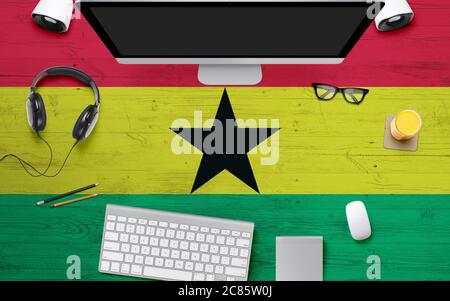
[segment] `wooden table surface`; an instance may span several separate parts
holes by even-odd
[[[97,269],[105,204],[109,203],[255,221],[255,234],[249,278],[253,280],[273,280],[275,275],[275,235],[324,235],[324,276],[326,280],[366,280],[368,255],[378,255],[381,260],[381,276],[383,280],[450,280],[450,92],[448,75],[450,70],[450,5],[446,0],[410,1],[416,15],[412,25],[396,32],[381,34],[371,27],[343,64],[335,66],[264,66],[265,79],[259,87],[227,88],[236,118],[278,120],[281,130],[268,141],[273,144],[279,142],[279,157],[275,165],[261,165],[264,154],[248,155],[261,193],[257,194],[228,172],[221,173],[194,193],[190,192],[202,155],[176,155],[170,150],[175,134],[169,129],[174,120],[182,118],[193,123],[194,111],[201,111],[204,119],[214,118],[224,87],[200,87],[196,79],[196,66],[188,65],[134,66],[117,64],[84,19],[74,21],[67,35],[55,35],[37,28],[28,17],[37,1],[25,0],[3,2],[6,17],[0,21],[0,154],[16,153],[43,169],[48,161],[48,150],[30,130],[25,117],[25,104],[29,85],[37,72],[52,65],[77,66],[92,75],[100,85],[103,103],[99,122],[91,137],[76,147],[61,175],[53,179],[31,178],[10,158],[0,164],[0,280],[66,280],[67,256],[76,254],[81,258],[82,280],[127,280],[128,278],[100,274]],[[78,115],[92,100],[91,92],[74,81],[63,79],[46,81],[40,90],[45,100],[49,122],[42,135],[54,148],[54,165],[51,170],[56,170],[73,142],[70,133]],[[421,114],[424,122],[416,153],[383,149],[384,122],[387,116],[405,108],[413,108]],[[339,94],[332,102],[318,102],[309,86],[313,80],[344,86],[363,86],[371,90],[361,106],[348,105]],[[363,200],[367,205],[374,233],[368,241],[358,242],[351,239],[345,220],[345,203],[357,199]],[[95,182],[102,183],[95,191],[102,194],[97,198],[55,209],[34,206],[37,200]]]

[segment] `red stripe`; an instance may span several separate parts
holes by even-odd
[[[307,86],[313,81],[332,83],[338,85],[383,86],[450,86],[450,2],[446,0],[411,0],[410,3],[415,13],[415,18],[410,26],[398,31],[387,33],[380,33],[372,26],[352,51],[343,64],[337,65],[265,65],[262,86]],[[54,65],[63,65],[76,66],[92,75],[100,86],[199,86],[197,79],[197,65],[122,65],[118,64],[85,20],[73,20],[69,32],[61,35],[47,32],[39,28],[32,22],[30,14],[38,0],[2,0],[2,17],[0,21],[0,86],[28,86],[37,72],[45,68]],[[52,80],[50,85],[72,85],[77,83],[68,79]]]

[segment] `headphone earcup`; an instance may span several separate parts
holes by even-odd
[[[86,139],[90,134],[94,128],[96,123],[98,119],[98,107],[94,105],[89,105],[81,114],[77,120],[73,129],[72,135],[75,140],[80,141]]]
[[[34,92],[29,95],[26,105],[27,116],[28,122],[33,131],[37,133],[45,129],[46,123],[46,112],[44,103],[42,98],[39,93]]]

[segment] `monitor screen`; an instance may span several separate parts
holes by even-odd
[[[199,2],[97,2],[82,2],[81,9],[83,14],[116,58],[344,58],[367,28],[371,21],[367,16],[367,9],[371,4],[365,1],[359,2]]]

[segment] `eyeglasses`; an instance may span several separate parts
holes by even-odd
[[[326,84],[312,83],[316,95],[319,100],[325,100],[325,101],[333,99],[338,92],[342,92],[344,98],[348,103],[355,104],[360,104],[368,93],[369,91],[368,89],[360,88],[341,88]]]

